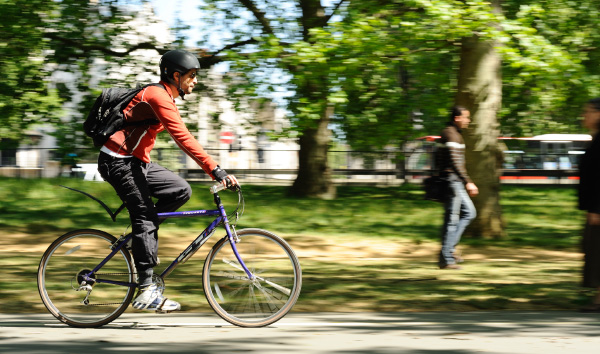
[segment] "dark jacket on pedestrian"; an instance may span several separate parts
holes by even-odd
[[[586,150],[580,161],[579,168],[580,177],[579,190],[579,209],[592,213],[600,213],[600,134],[597,134],[593,139],[591,143]]]
[[[436,162],[438,170],[444,175],[451,173],[455,174],[462,180],[464,184],[471,183],[472,181],[467,173],[465,159],[465,143],[460,130],[455,124],[449,123],[443,130],[441,134],[440,144],[438,148]]]

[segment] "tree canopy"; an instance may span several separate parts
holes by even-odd
[[[502,13],[493,13],[488,2],[447,0],[286,1],[253,0],[210,0],[203,8],[205,38],[197,45],[207,51],[202,63],[210,65],[226,61],[231,72],[237,73],[231,92],[239,96],[279,94],[287,103],[293,130],[300,131],[314,120],[322,106],[297,95],[298,86],[309,80],[323,80],[327,105],[333,109],[333,132],[356,147],[380,147],[396,139],[421,133],[412,131],[411,113],[422,113],[426,131],[435,131],[452,100],[459,60],[460,38],[473,33],[499,41],[503,62],[503,103],[499,118],[503,135],[529,135],[547,132],[578,132],[576,119],[583,100],[600,94],[597,86],[600,35],[596,29],[600,1],[540,0],[519,1],[505,0],[501,2]],[[18,141],[31,123],[56,122],[61,115],[62,101],[70,99],[64,88],[51,86],[48,79],[54,71],[76,67],[81,74],[76,83],[84,91],[89,88],[90,77],[84,72],[99,57],[107,62],[132,59],[127,55],[137,49],[162,49],[155,38],[144,38],[133,43],[116,40],[127,28],[132,16],[122,5],[141,6],[144,1],[11,1],[1,0],[0,6],[3,16],[0,33],[3,82],[0,86],[1,142]],[[322,16],[308,16],[310,7],[323,10]]]
[[[15,1],[1,0],[0,5],[0,12],[2,16],[0,23],[0,75],[3,79],[0,83],[0,148],[15,147],[21,140],[26,129],[32,124],[40,122],[55,122],[59,115],[60,103],[57,91],[49,87],[47,78],[50,74],[45,59],[45,52],[47,45],[44,36],[44,23],[43,16],[51,12],[54,8],[54,2],[39,0],[25,1],[19,0]]]
[[[243,95],[252,95],[285,89],[296,93],[288,102],[294,129],[301,131],[315,121],[322,109],[321,105],[298,93],[297,88],[304,82],[317,79],[322,80],[327,102],[334,112],[332,119],[333,131],[357,148],[381,147],[402,137],[410,137],[421,132],[413,132],[411,118],[414,112],[422,113],[426,132],[437,132],[455,96],[461,39],[475,34],[483,39],[497,41],[502,58],[503,103],[499,118],[503,135],[530,135],[548,132],[579,132],[577,118],[583,100],[599,93],[593,84],[597,76],[598,36],[595,26],[600,3],[596,0],[586,0],[575,4],[569,0],[549,1],[501,1],[501,12],[494,11],[488,1],[429,0],[395,1],[247,1],[217,0],[209,2],[212,12],[207,13],[207,40],[212,35],[210,28],[229,30],[231,37],[226,39],[231,70],[247,78],[234,91]],[[305,27],[312,20],[301,10],[306,7],[321,5],[324,12],[320,26]],[[271,73],[280,70],[288,81],[274,86]]]
[[[75,0],[47,1],[40,0],[26,1],[21,0],[9,1],[0,0],[0,9],[3,18],[0,42],[1,65],[0,70],[4,79],[0,85],[0,147],[16,147],[30,127],[44,123],[53,124],[60,150],[71,151],[76,147],[89,145],[89,140],[84,137],[81,124],[95,96],[99,95],[99,88],[112,85],[133,86],[138,82],[156,76],[159,53],[166,51],[165,45],[152,34],[145,31],[147,23],[140,23],[139,15],[145,1],[120,1],[116,0],[86,1]],[[139,54],[142,49],[156,52],[155,61],[146,63]],[[180,39],[168,45],[181,45]]]
[[[596,29],[600,0],[496,0],[492,2],[472,0],[207,0],[202,3],[204,36],[197,46],[202,49],[200,60],[204,68],[226,62],[229,99],[270,98],[282,103],[288,111],[289,129],[281,133],[298,137],[302,151],[307,152],[301,162],[299,179],[308,179],[307,185],[328,185],[328,177],[311,181],[312,175],[327,175],[327,149],[336,138],[358,149],[375,149],[390,145],[397,146],[413,136],[438,133],[456,96],[463,39],[473,37],[496,44],[502,61],[502,104],[498,119],[502,135],[524,136],[550,132],[580,132],[578,118],[582,103],[589,98],[600,95],[597,85],[600,35]],[[131,75],[139,77],[141,71],[154,67],[156,63],[141,64],[131,54],[142,48],[160,53],[184,43],[180,34],[168,45],[134,27],[135,11],[147,1],[104,0],[86,1],[0,0],[3,17],[0,35],[1,72],[4,79],[0,86],[0,144],[6,146],[18,143],[30,125],[45,122],[55,123],[65,141],[80,145],[81,131],[59,120],[64,101],[75,103],[67,107],[81,121],[90,97],[97,95],[92,88],[124,80],[110,71],[96,83],[91,71],[108,63],[123,65],[133,62]],[[56,71],[71,72],[73,76],[67,80],[48,80]],[[414,116],[423,118],[423,130],[415,130]],[[303,194],[316,195],[326,190],[318,188]]]

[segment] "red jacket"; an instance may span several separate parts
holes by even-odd
[[[170,88],[166,83],[160,82],[165,88],[157,86],[149,86],[136,95],[124,111],[126,121],[133,122],[156,118],[161,122],[153,125],[129,126],[113,134],[104,146],[117,154],[125,156],[133,156],[147,163],[150,163],[150,152],[154,147],[157,134],[165,129],[181,149],[189,156],[208,174],[214,179],[211,172],[218,165],[206,152],[186,127],[181,118]]]

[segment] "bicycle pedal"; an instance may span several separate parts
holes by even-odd
[[[160,310],[156,310],[155,313],[160,314],[167,314],[172,312],[174,311]]]

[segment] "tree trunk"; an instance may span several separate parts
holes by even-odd
[[[302,125],[299,141],[299,167],[297,177],[289,192],[290,195],[302,197],[315,197],[325,199],[334,199],[336,194],[336,189],[332,181],[331,169],[328,165],[328,154],[330,139],[329,122],[334,110],[327,104],[327,94],[329,90],[328,67],[314,63],[314,67],[308,69],[306,65],[299,69],[295,68],[290,71],[301,70],[315,73],[320,72],[322,75],[307,75],[307,79],[301,84],[297,91],[298,96],[308,101],[320,111],[318,120],[309,120]],[[310,29],[322,27],[328,22],[321,0],[300,0],[299,4],[302,11],[301,21],[303,30],[303,40],[308,43],[312,42],[310,35]]]
[[[303,134],[299,139],[300,150],[299,151],[299,164],[298,175],[293,185],[290,190],[290,195],[305,197],[315,197],[325,199],[334,199],[336,195],[336,189],[332,181],[331,170],[328,164],[328,154],[330,138],[330,132],[328,127],[330,114],[329,110],[326,110],[319,121],[316,128],[308,128],[303,130]]]
[[[472,198],[478,214],[467,230],[465,234],[473,237],[498,238],[505,235],[504,226],[500,204],[500,180],[502,160],[502,150],[497,139],[499,134],[497,119],[497,113],[501,105],[502,86],[501,88],[500,58],[494,47],[494,43],[483,41],[476,36],[463,39],[456,103],[465,107],[470,110],[472,123],[464,133],[467,149],[466,157],[468,173],[479,189],[479,195]]]

